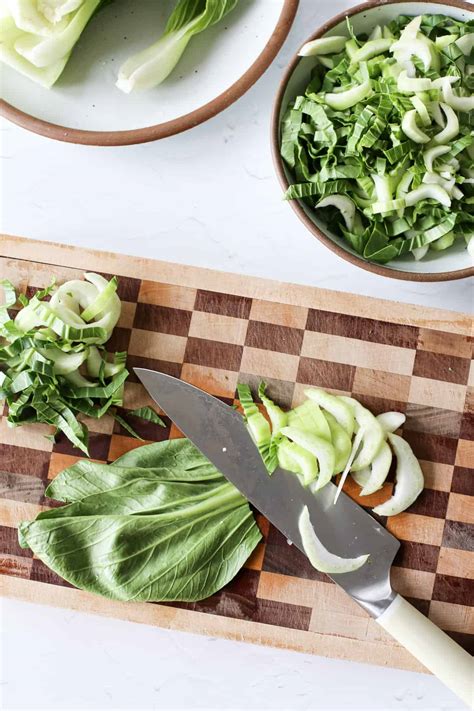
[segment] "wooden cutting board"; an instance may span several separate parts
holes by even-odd
[[[239,379],[255,386],[262,377],[269,383],[271,395],[286,407],[301,402],[306,385],[315,385],[355,396],[377,413],[395,408],[408,414],[403,433],[419,458],[426,477],[426,489],[409,511],[386,521],[387,527],[403,542],[391,574],[394,587],[471,652],[474,639],[474,520],[472,500],[474,477],[474,370],[471,366],[472,323],[468,315],[166,263],[10,237],[0,237],[0,278],[8,278],[23,292],[47,285],[54,274],[60,282],[91,270],[119,275],[123,314],[109,344],[111,350],[129,350],[128,365],[154,368],[185,379],[232,404]],[[0,583],[5,596],[192,632],[255,642],[333,657],[411,669],[423,669],[330,580],[310,567],[309,562],[260,516],[259,520],[265,539],[239,575],[222,591],[204,602],[188,604],[118,603],[76,590],[19,547],[15,528],[22,519],[30,519],[50,503],[42,494],[49,479],[78,459],[78,454],[63,437],[54,445],[44,437],[41,427],[8,429],[3,419],[0,428]],[[139,444],[108,417],[91,424],[90,452],[95,460],[110,461]],[[125,411],[150,403],[141,386],[132,375],[125,388]],[[181,435],[168,420],[165,430],[149,423],[137,427],[147,442]],[[393,485],[389,482],[382,491],[359,502],[370,507],[388,496]],[[349,482],[347,492],[357,500],[358,486]]]

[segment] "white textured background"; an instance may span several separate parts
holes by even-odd
[[[6,122],[1,123],[2,230],[8,233],[110,250],[344,290],[391,299],[466,311],[472,306],[472,286],[466,281],[427,285],[398,282],[369,274],[341,261],[309,235],[288,206],[283,203],[271,163],[269,140],[270,107],[281,73],[292,52],[318,24],[351,4],[345,0],[301,0],[297,19],[282,52],[261,80],[238,102],[221,115],[187,133],[154,144],[108,149],[76,146],[53,142],[26,132]],[[0,602],[0,704],[3,709],[347,709],[460,709],[460,702],[432,677],[177,633],[60,610],[5,600]]]

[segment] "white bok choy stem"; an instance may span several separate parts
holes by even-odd
[[[373,511],[380,516],[394,516],[404,511],[413,503],[423,490],[424,482],[423,474],[421,467],[410,446],[404,439],[395,434],[389,433],[388,438],[397,459],[396,480],[394,495],[387,501],[374,508]]]
[[[308,508],[305,506],[300,516],[298,524],[304,551],[314,568],[321,572],[331,574],[339,574],[352,572],[356,570],[366,563],[369,557],[368,553],[354,558],[343,558],[332,553],[326,548],[318,537],[312,525]]]

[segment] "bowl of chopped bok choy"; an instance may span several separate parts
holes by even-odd
[[[274,161],[286,200],[313,235],[345,260],[380,275],[415,281],[436,281],[458,279],[474,275],[474,6],[461,0],[408,2],[372,0],[338,15],[314,32],[298,51],[286,71],[275,100],[272,131]]]

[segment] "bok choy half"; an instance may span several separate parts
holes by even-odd
[[[117,87],[126,93],[140,89],[149,89],[161,83],[171,72],[179,61],[191,38],[218,22],[236,6],[238,0],[179,0],[168,20],[163,35],[154,44],[128,59],[120,68],[117,83]]]
[[[55,83],[62,73],[74,47],[91,18],[99,8],[113,0],[0,0],[0,61],[6,64],[44,87],[49,88]]]
[[[281,154],[294,180],[284,196],[288,199],[297,199],[318,212],[329,231],[345,239],[356,253],[370,261],[385,263],[407,254],[419,260],[430,250],[441,252],[460,238],[472,245],[474,235],[474,21],[462,22],[443,15],[425,15],[417,17],[400,16],[385,27],[376,27],[370,35],[355,35],[349,21],[347,35],[318,39],[301,48],[302,61],[314,63],[309,84],[288,108],[281,125]]]

